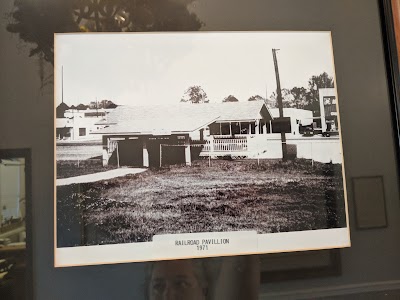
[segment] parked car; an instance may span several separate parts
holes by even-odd
[[[314,131],[312,127],[306,127],[305,129],[304,127],[303,136],[312,136],[314,135]]]

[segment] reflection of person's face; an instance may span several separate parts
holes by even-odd
[[[180,260],[178,261],[167,261],[155,263],[151,277],[149,291],[150,300],[171,299],[177,300],[180,299],[191,299],[196,300],[205,299],[204,291],[197,279],[195,275],[194,265],[190,261]]]

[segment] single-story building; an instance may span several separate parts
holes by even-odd
[[[99,136],[93,136],[92,133],[102,128],[102,126],[95,123],[106,119],[108,113],[114,109],[90,109],[82,110],[72,109],[68,109],[64,111],[64,118],[56,118],[56,140],[75,141],[93,139]]]
[[[311,117],[313,112],[293,109],[284,109],[284,118],[280,119],[278,110],[268,108],[263,101],[249,101],[245,102],[211,103],[197,104],[180,103],[173,105],[136,106],[120,106],[108,115],[107,120],[95,124],[105,127],[93,133],[102,135],[103,149],[103,166],[112,162],[120,165],[143,166],[159,166],[165,163],[185,163],[190,166],[193,155],[210,156],[218,156],[226,154],[233,154],[237,156],[249,156],[249,145],[260,145],[253,140],[267,140],[268,136],[274,133],[286,132],[292,134],[298,134],[298,124]]]
[[[103,138],[103,164],[107,165],[111,159],[116,159],[119,165],[157,166],[164,162],[177,162],[191,164],[192,155],[200,151],[211,137],[219,138],[240,136],[267,132],[272,116],[262,100],[252,102],[191,104],[181,103],[175,105],[141,106],[134,107],[126,106],[118,106],[108,117],[107,122],[97,123],[107,127],[96,132],[96,134],[101,134]]]

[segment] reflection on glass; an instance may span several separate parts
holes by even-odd
[[[0,246],[25,246],[25,169],[24,158],[17,158],[15,159],[2,159],[0,162],[0,238]]]
[[[250,255],[246,256],[222,257],[202,259],[175,260],[167,261],[149,262],[147,265],[145,288],[145,299],[150,300],[173,299],[195,299],[214,300],[247,299],[249,300],[258,299],[260,279],[260,265],[259,256],[255,255]]]
[[[147,298],[151,300],[172,299],[194,299],[192,300],[210,299],[208,296],[208,283],[206,277],[206,272],[200,260],[180,260],[178,261],[165,261],[154,264],[152,264],[148,280],[148,293]]]
[[[25,218],[26,214],[25,209],[26,205],[25,200],[25,158],[8,158],[6,159],[0,159],[0,299],[25,299],[25,280],[26,260],[25,256],[26,240],[26,229]]]

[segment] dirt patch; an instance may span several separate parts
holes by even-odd
[[[102,163],[102,159],[98,158],[82,160],[81,161],[77,160],[71,160],[57,161],[57,177],[58,179],[78,176],[83,175],[91,174],[105,171],[115,169],[118,167],[114,166],[109,166],[103,167]]]

